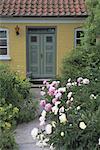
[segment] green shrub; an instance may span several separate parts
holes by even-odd
[[[15,141],[13,133],[10,131],[6,132],[2,131],[4,132],[0,132],[0,150],[18,150],[18,147]]]
[[[37,110],[36,110],[38,103],[39,102],[34,101],[31,99],[26,100],[25,98],[24,103],[25,104],[21,103],[20,102],[20,107],[19,105],[20,110],[19,114],[18,123],[24,122],[28,122],[35,118],[36,116]]]
[[[34,118],[35,117],[36,107],[36,103],[33,101],[32,96],[30,93],[30,89],[31,87],[29,81],[26,79],[24,80],[19,77],[18,74],[17,74],[10,70],[9,66],[4,65],[0,65],[0,96],[4,98],[6,102],[6,103],[10,104],[9,103],[13,104],[13,106],[18,107],[19,111],[19,115],[17,119],[18,122],[28,121]]]
[[[43,89],[44,95],[41,100],[40,105],[41,105],[43,110],[39,119],[40,123],[43,127],[38,129],[34,128],[31,133],[33,138],[35,139],[35,138],[39,140],[40,141],[36,144],[43,147],[46,146],[53,146],[57,150],[99,150],[100,146],[100,116],[99,118],[100,112],[100,93],[97,94],[91,93],[91,87],[92,83],[90,79],[90,81],[86,78],[79,78],[75,81],[69,80],[66,86],[59,86],[63,83],[59,83],[58,81],[54,81],[51,83],[46,82]]]
[[[93,1],[91,0],[87,0],[87,6],[89,14],[90,14],[87,19],[85,24],[84,31],[84,37],[82,38],[82,42],[81,46],[80,46],[73,50],[73,52],[69,55],[71,56],[67,56],[64,58],[62,72],[62,78],[65,83],[70,76],[73,80],[74,79],[81,76],[84,77],[86,77],[92,80],[94,81],[92,82],[98,81],[96,80],[100,81],[100,48],[100,44],[97,44],[97,40],[96,40],[99,35],[99,40],[100,38],[100,26],[99,28],[100,22],[100,1],[98,0]],[[100,43],[100,39],[99,41]]]
[[[18,114],[18,110],[19,111],[17,107],[13,107],[13,105],[11,104],[6,104],[6,101],[5,100],[1,98],[0,101],[0,150],[15,150],[17,149],[17,145],[15,141],[13,132],[13,128],[15,124],[15,118],[16,118]]]

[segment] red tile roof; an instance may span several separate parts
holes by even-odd
[[[55,16],[86,16],[87,14],[85,3],[85,0],[0,0],[0,16],[36,16]]]

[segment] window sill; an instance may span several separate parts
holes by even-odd
[[[3,61],[10,60],[11,60],[11,57],[9,56],[0,56],[0,60],[5,60]]]

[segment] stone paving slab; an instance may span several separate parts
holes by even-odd
[[[34,144],[22,144],[20,145],[19,146],[19,150],[49,150],[47,148],[43,148],[43,149],[38,147]]]
[[[39,121],[40,120],[36,119],[35,120],[28,123],[25,123],[18,125],[15,131],[15,136],[16,142],[18,145],[19,146],[19,150],[50,150],[47,148],[40,148],[37,146],[36,145],[36,141],[34,141],[31,135],[31,132],[34,127],[39,127]],[[35,98],[35,100],[39,100],[40,96],[40,88],[32,88],[31,91],[33,94]],[[39,111],[40,113],[40,110]]]
[[[36,141],[33,140],[31,134],[31,130],[35,127],[39,127],[39,123],[38,119],[35,120],[29,123],[24,123],[20,125],[18,125],[15,131],[15,135],[16,143],[18,144],[19,148],[19,150],[50,150],[47,148],[43,148],[45,149],[40,148],[37,146],[36,145]]]

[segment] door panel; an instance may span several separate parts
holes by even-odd
[[[54,77],[55,75],[55,36],[52,34],[45,34],[44,37],[44,42],[43,40],[44,46],[44,67],[43,65],[44,69],[44,75],[50,77]]]
[[[32,34],[32,36],[30,33],[29,38],[29,72],[31,72],[32,76],[37,77],[41,76],[40,75],[40,57],[39,59],[40,55],[40,51],[39,53],[40,49],[40,35],[35,34],[37,35],[33,34],[35,35]]]
[[[55,34],[45,34],[41,33],[43,34],[29,34],[29,72],[33,73],[31,74],[33,78],[51,78],[55,77],[55,70],[56,70],[55,66],[56,60],[54,59],[56,59],[55,55],[56,57],[55,46]]]

